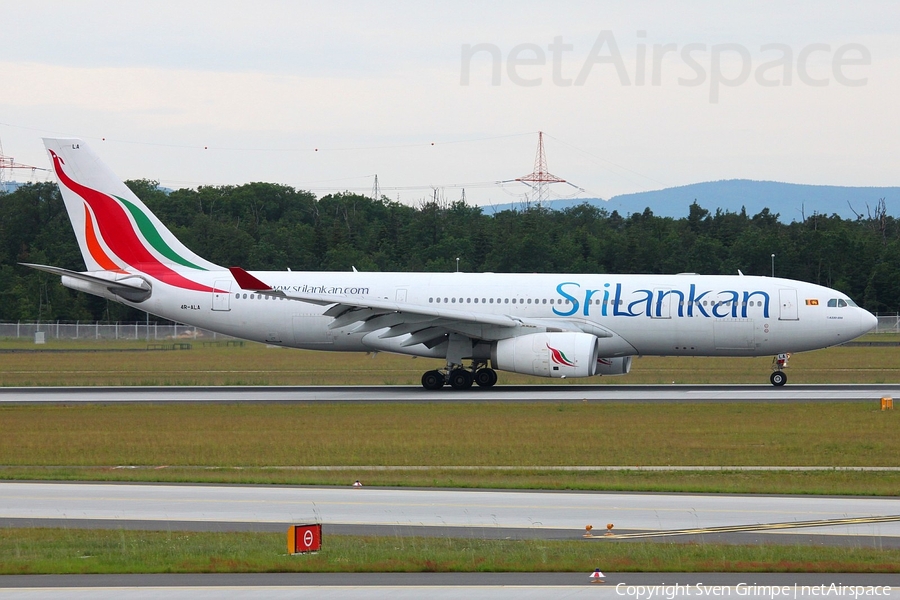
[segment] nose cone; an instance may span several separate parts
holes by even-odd
[[[860,319],[861,331],[860,335],[861,335],[875,329],[878,323],[878,319],[873,314],[868,311],[864,309],[860,309],[861,313]]]

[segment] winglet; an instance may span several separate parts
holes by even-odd
[[[274,291],[272,287],[256,278],[240,267],[230,267],[229,270],[241,288],[246,290],[261,291]]]

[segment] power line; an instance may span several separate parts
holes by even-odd
[[[499,184],[507,183],[513,181],[524,183],[532,188],[533,192],[530,201],[540,206],[544,202],[549,199],[549,185],[555,183],[565,183],[575,188],[582,193],[584,190],[567,181],[552,174],[548,170],[543,141],[543,132],[539,131],[538,147],[535,158],[533,172],[527,175],[511,180],[496,182]]]

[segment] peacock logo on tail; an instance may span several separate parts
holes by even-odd
[[[173,263],[192,269],[203,271],[208,270],[179,255],[164,239],[147,214],[134,204],[123,198],[107,194],[78,183],[65,172],[63,159],[55,151],[49,150],[59,182],[78,196],[84,201],[85,219],[85,241],[91,256],[104,270],[128,274],[128,269],[146,274],[165,283],[182,289],[212,293],[212,288],[188,279],[157,258],[154,252]]]

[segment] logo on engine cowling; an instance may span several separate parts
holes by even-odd
[[[569,367],[574,367],[577,365],[567,358],[563,352],[557,349],[552,347],[547,344],[547,347],[550,351],[552,360],[554,363]]]

